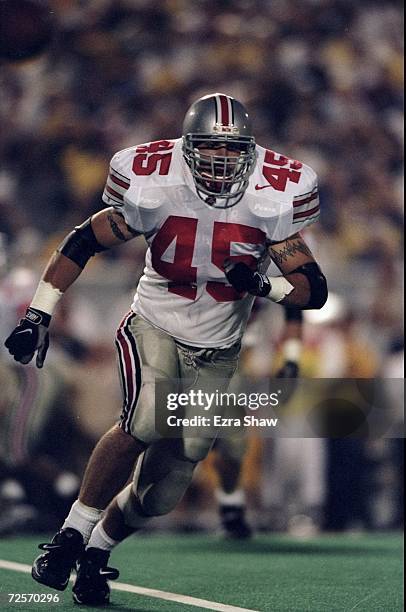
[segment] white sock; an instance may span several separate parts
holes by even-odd
[[[120,542],[115,540],[114,540],[107,535],[102,525],[102,521],[100,521],[93,530],[89,540],[87,548],[96,548],[108,551],[110,551]]]
[[[82,534],[85,544],[87,543],[94,528],[102,516],[103,510],[90,507],[83,504],[77,499],[72,506],[70,511],[63,525],[63,529],[68,527],[73,528]]]
[[[246,502],[244,489],[237,489],[231,493],[226,493],[221,489],[217,489],[215,493],[216,498],[218,503],[222,506],[245,506]]]

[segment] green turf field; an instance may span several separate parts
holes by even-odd
[[[294,612],[352,612],[386,612],[403,610],[402,597],[402,539],[400,535],[324,536],[305,541],[286,536],[258,535],[250,542],[225,542],[213,536],[146,535],[134,537],[121,545],[112,555],[111,564],[120,570],[119,582],[185,595],[228,605],[257,611]],[[60,604],[9,604],[7,593],[57,593],[40,587],[27,574],[7,569],[0,569],[0,610],[66,610],[91,609],[72,604],[69,589],[60,595]],[[154,611],[191,612],[204,609],[202,607],[120,591],[113,591],[111,609],[115,612],[125,611],[144,612]],[[36,544],[44,538],[6,538],[0,541],[0,559],[29,565],[36,552]]]

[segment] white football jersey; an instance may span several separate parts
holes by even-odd
[[[246,191],[240,202],[233,207],[226,209],[211,208],[198,197],[190,170],[183,158],[181,139],[149,143],[119,151],[111,160],[109,175],[103,195],[103,202],[120,210],[129,226],[146,237],[149,246],[146,256],[146,265],[135,295],[132,309],[148,321],[181,342],[198,347],[228,347],[243,335],[255,297],[247,294],[240,294],[229,285],[223,270],[223,262],[227,258],[237,262],[241,261],[255,268],[259,264],[263,271],[269,264],[268,246],[272,243],[283,241],[318,219],[319,205],[316,174],[310,167],[257,145],[257,161]]]

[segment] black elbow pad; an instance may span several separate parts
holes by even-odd
[[[56,250],[70,259],[83,269],[88,261],[95,253],[107,250],[107,247],[102,246],[97,240],[91,226],[91,219],[89,218],[81,225],[76,227],[62,242]]]
[[[323,307],[327,300],[328,294],[327,282],[325,277],[318,265],[314,262],[305,264],[292,271],[291,273],[299,273],[304,275],[308,280],[310,287],[310,298],[307,304],[302,309],[319,309]]]

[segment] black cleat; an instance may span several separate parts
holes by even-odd
[[[118,570],[106,566],[110,555],[108,551],[96,548],[88,548],[84,553],[78,563],[77,568],[77,577],[73,589],[73,599],[75,603],[80,604],[97,606],[98,605],[104,605],[109,603],[110,590],[108,580],[116,580],[119,576]]]
[[[83,537],[78,531],[72,528],[62,528],[54,537],[50,543],[40,544],[39,549],[47,551],[34,560],[31,575],[38,582],[49,587],[59,590],[65,590],[68,584],[72,569],[74,568],[77,560],[82,554],[84,550]]]
[[[245,518],[245,506],[223,505],[220,508],[220,513],[222,525],[223,536],[230,539],[249,539],[252,535],[252,530]]]

